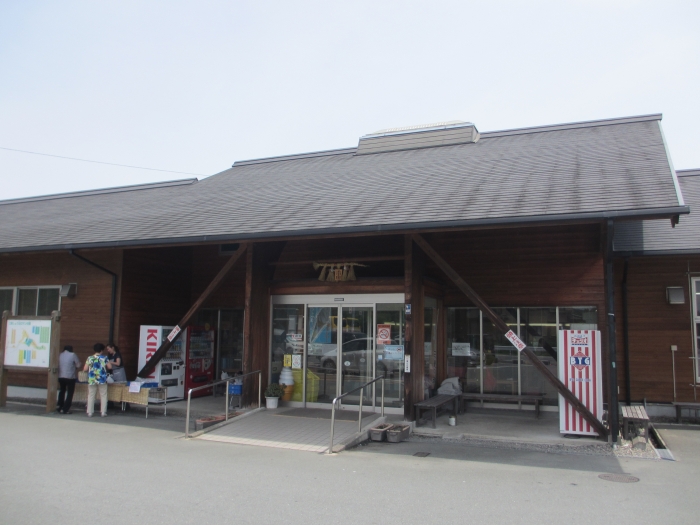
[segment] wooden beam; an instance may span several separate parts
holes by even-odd
[[[412,234],[413,239],[416,243],[475,305],[492,321],[495,326],[505,334],[511,330],[508,326],[459,275],[432,247],[420,234]],[[531,348],[527,346],[521,352],[528,357],[532,363],[557,390],[585,420],[589,422],[601,437],[607,437],[607,429],[575,396],[537,357]]]
[[[413,241],[410,235],[406,235],[404,239],[405,263],[404,277],[405,281],[404,296],[406,305],[411,305],[411,313],[405,316],[405,330],[404,347],[405,356],[411,360],[411,371],[404,374],[404,417],[411,422],[415,419],[414,404],[424,400],[424,390],[423,386],[424,376],[424,292],[423,284],[424,262],[424,254],[413,245]]]
[[[216,290],[230,270],[245,252],[248,245],[247,243],[241,243],[238,249],[230,258],[196,301],[177,325],[181,330],[185,328],[210,295]],[[151,358],[138,373],[138,377],[145,377],[149,375],[158,363],[165,355],[181,332],[178,332],[172,341],[166,339]]]
[[[267,263],[271,266],[287,266],[310,265],[317,261],[320,264],[335,264],[355,262],[370,262],[393,261],[400,261],[404,260],[404,256],[400,255],[395,256],[378,256],[358,257],[354,257],[330,259],[305,260],[295,261],[287,261],[273,262]]]

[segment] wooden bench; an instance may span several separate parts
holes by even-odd
[[[545,396],[544,394],[509,394],[487,393],[464,393],[461,395],[462,407],[463,411],[466,411],[466,401],[480,401],[503,402],[531,403],[535,405],[535,414],[536,418],[539,418],[540,408]]]
[[[630,440],[634,437],[629,434],[629,423],[640,424],[644,429],[644,437],[648,440],[649,435],[648,431],[649,423],[649,418],[644,407],[642,406],[622,406],[621,408],[623,420],[623,438]]]
[[[700,410],[700,403],[692,402],[672,402],[676,410],[676,417],[677,423],[681,423],[682,409]]]
[[[441,394],[415,404],[414,405],[416,412],[416,426],[419,426],[427,420],[421,418],[422,412],[427,410],[431,411],[432,419],[432,427],[436,428],[437,411],[444,406],[453,403],[453,414],[456,416],[458,408],[458,403],[459,395],[454,395]]]

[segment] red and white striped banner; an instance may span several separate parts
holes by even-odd
[[[601,345],[601,338],[600,331],[594,330],[560,330],[559,334],[558,349],[558,362],[559,378],[580,401],[601,421],[603,413],[602,380]],[[598,435],[587,421],[560,395],[559,398],[560,432],[564,434]]]

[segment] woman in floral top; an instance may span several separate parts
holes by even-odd
[[[99,391],[101,406],[101,416],[106,418],[107,412],[108,391],[107,378],[107,370],[111,368],[104,345],[100,343],[95,343],[94,348],[95,354],[91,356],[87,359],[83,370],[88,372],[88,392],[87,413],[88,417],[92,417],[94,412],[94,404],[97,391]]]

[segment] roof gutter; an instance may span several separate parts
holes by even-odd
[[[688,206],[670,207],[631,210],[531,216],[527,217],[509,217],[452,221],[445,221],[368,225],[332,228],[319,228],[299,230],[256,232],[249,233],[129,240],[122,240],[96,243],[66,244],[4,248],[0,248],[0,253],[9,253],[88,249],[98,249],[187,244],[248,241],[269,241],[290,238],[358,234],[379,234],[402,233],[410,231],[436,231],[465,228],[481,228],[547,225],[556,222],[562,223],[593,222],[610,219],[623,220],[659,219],[670,218],[691,213]]]

